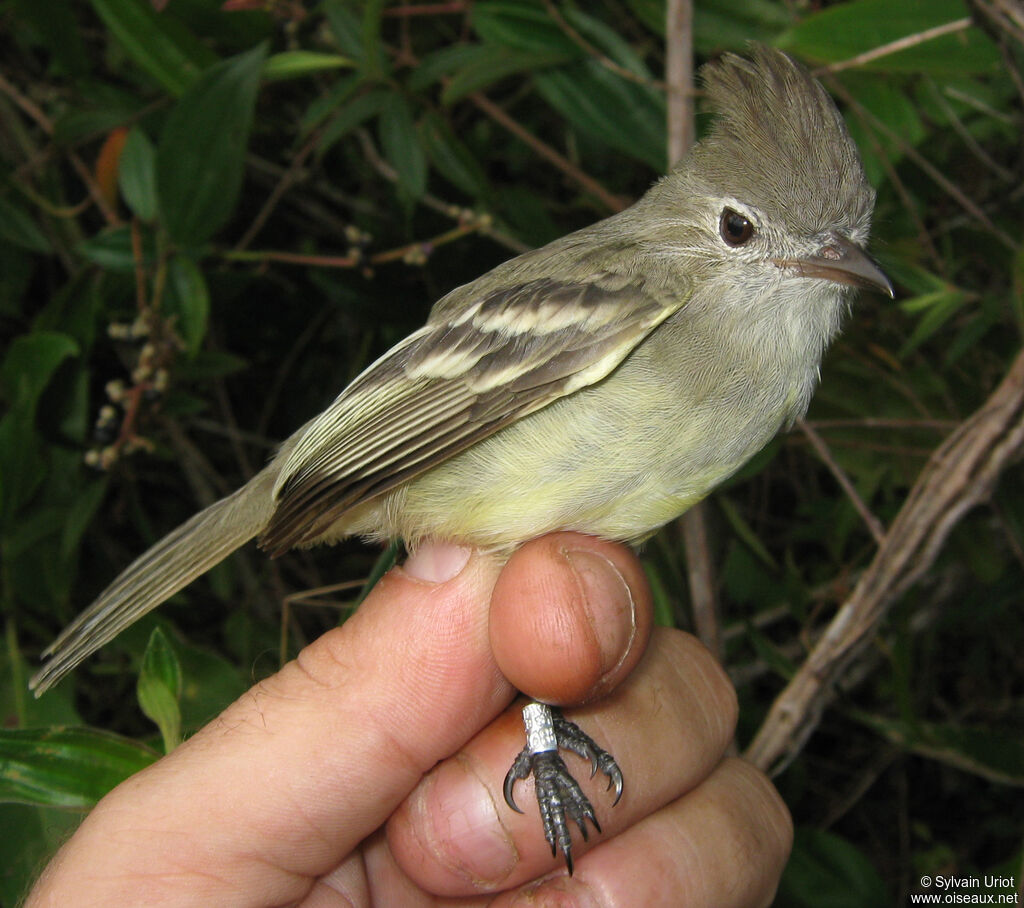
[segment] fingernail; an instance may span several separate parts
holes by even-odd
[[[428,543],[415,550],[402,565],[403,571],[415,579],[432,583],[443,583],[457,576],[465,566],[471,554],[471,548],[449,543]]]
[[[602,676],[606,676],[619,665],[629,652],[636,633],[636,610],[631,592],[623,576],[611,561],[591,551],[581,550],[569,550],[566,555],[584,592],[585,607],[601,651]]]
[[[513,840],[503,826],[488,789],[475,773],[471,761],[463,755],[437,766],[420,787],[412,810],[420,817],[416,829],[424,834],[423,846],[447,869],[481,887],[491,887],[504,881],[517,864],[518,856]]]

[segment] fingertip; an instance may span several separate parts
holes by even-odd
[[[522,823],[514,814],[509,814],[494,783],[499,776],[494,768],[506,763],[511,744],[513,748],[522,734],[518,711],[508,711],[461,752],[435,766],[406,801],[392,815],[387,824],[388,846],[402,870],[427,890],[444,895],[465,895],[475,892],[491,892],[505,887],[522,860],[512,826],[518,828]],[[531,841],[536,832],[531,824]]]
[[[579,703],[606,694],[636,665],[646,645],[652,624],[651,598],[646,579],[635,555],[625,546],[576,533],[554,533],[531,542],[516,551],[499,576],[492,598],[490,621],[490,644],[501,670],[513,685],[535,699],[557,704]]]

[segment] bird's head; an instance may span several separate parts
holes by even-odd
[[[821,85],[804,67],[780,51],[757,46],[749,60],[729,53],[701,70],[706,94],[716,116],[710,131],[681,163],[652,189],[646,201],[656,208],[657,238],[653,244],[669,255],[674,244],[680,253],[701,261],[705,276],[771,292],[782,289],[786,297],[817,280],[817,293],[842,302],[849,287],[866,287],[893,295],[890,281],[865,252],[875,195],[865,176],[859,153],[835,104]]]

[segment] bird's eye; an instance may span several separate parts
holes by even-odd
[[[720,217],[719,227],[722,240],[729,246],[734,247],[742,246],[750,240],[754,232],[754,227],[751,221],[731,208],[724,208]]]

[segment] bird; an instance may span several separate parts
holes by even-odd
[[[714,120],[690,153],[630,208],[508,261],[439,299],[424,324],[366,368],[318,415],[285,440],[268,464],[237,491],[203,510],[142,554],[50,645],[30,685],[39,696],[119,632],[254,537],[269,555],[355,536],[374,542],[400,539],[411,550],[432,539],[459,542],[507,559],[522,542],[551,531],[572,530],[636,546],[699,501],[807,410],[826,348],[842,326],[857,287],[893,295],[893,285],[866,251],[875,196],[841,114],[826,91],[802,64],[779,50],[753,44],[748,55],[726,54],[701,69]],[[533,775],[545,838],[573,872],[572,822],[587,836],[587,821],[600,833],[594,810],[558,753],[567,748],[591,761],[621,798],[624,778],[613,757],[553,707],[535,701],[524,708],[527,742],[504,779],[505,800],[515,810],[514,783]]]

